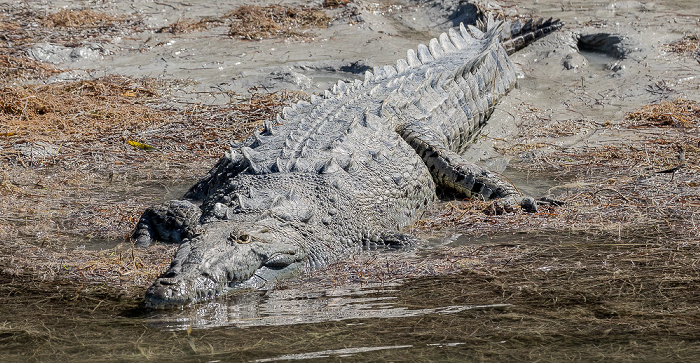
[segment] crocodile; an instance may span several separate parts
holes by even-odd
[[[324,93],[286,108],[274,119],[266,121],[260,131],[240,142],[235,142],[206,176],[189,189],[181,200],[175,200],[146,209],[132,234],[135,245],[147,246],[158,240],[180,244],[169,269],[146,290],[145,299],[148,306],[182,306],[209,299],[235,288],[266,288],[302,272],[327,266],[361,250],[410,244],[417,239],[400,231],[415,221],[420,212],[437,200],[436,191],[438,187],[472,197],[498,200],[499,209],[510,211],[520,208],[531,212],[537,209],[537,201],[521,194],[506,178],[466,160],[461,156],[482,129],[497,104],[516,84],[516,70],[508,55],[562,26],[558,19],[506,22],[489,16],[475,25],[460,25],[413,49],[393,66],[376,67],[365,73],[364,81],[339,82]]]

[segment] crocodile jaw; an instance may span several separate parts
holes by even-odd
[[[169,269],[148,288],[145,295],[146,305],[150,307],[179,307],[214,298],[232,288],[260,288],[285,276],[303,269],[306,263],[306,254],[296,244],[288,243],[285,238],[276,238],[277,233],[270,233],[268,228],[257,226],[236,226],[233,230],[229,224],[221,222],[208,227],[205,233],[184,242],[180,247]],[[244,236],[246,240],[238,240],[230,236]]]

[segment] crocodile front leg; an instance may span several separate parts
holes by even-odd
[[[478,197],[486,200],[499,199],[497,210],[502,208],[506,211],[512,211],[518,205],[528,212],[534,212],[538,209],[535,200],[530,197],[524,196],[508,181],[503,177],[485,168],[469,162],[456,152],[449,150],[439,137],[429,130],[422,129],[418,130],[405,129],[402,133],[403,138],[414,148],[429,169],[434,180],[438,186],[464,194],[468,197]]]
[[[185,239],[194,237],[199,234],[199,222],[201,215],[201,209],[189,201],[183,200],[173,200],[168,202],[149,208],[142,215],[132,235],[135,244],[144,247],[150,246],[153,242],[157,240],[165,242],[180,243]]]

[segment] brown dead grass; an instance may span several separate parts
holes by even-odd
[[[324,0],[323,3],[323,8],[330,8],[330,9],[347,6],[349,4],[353,2],[353,0]]]
[[[634,122],[632,126],[641,127],[657,127],[666,126],[690,128],[691,127],[697,127],[700,122],[700,104],[694,101],[680,99],[672,101],[664,101],[658,104],[646,105],[639,110],[626,114],[626,119]]]
[[[685,55],[693,54],[697,57],[700,57],[700,36],[696,34],[697,35],[687,35],[677,41],[663,45],[667,50],[678,54]]]
[[[76,28],[89,28],[112,27],[118,26],[121,22],[125,21],[125,17],[118,17],[88,9],[80,10],[65,9],[51,14],[47,15],[43,21],[43,25],[47,27]]]
[[[26,163],[30,161],[12,146],[22,143],[44,141],[66,150],[52,159],[40,161],[44,165],[73,162],[73,156],[99,153],[118,158],[137,156],[142,153],[132,146],[134,141],[145,144],[164,152],[170,157],[181,160],[182,148],[193,151],[192,157],[200,157],[203,152],[209,157],[221,154],[227,147],[229,137],[239,138],[249,134],[283,105],[299,97],[296,93],[255,94],[250,99],[223,107],[211,107],[197,106],[177,110],[165,108],[156,88],[163,86],[150,79],[134,79],[117,76],[109,76],[95,80],[42,85],[6,87],[0,88],[0,148],[0,154],[8,160]]]
[[[11,83],[14,81],[23,81],[39,79],[45,79],[53,75],[60,73],[61,71],[50,65],[36,61],[20,55],[14,55],[10,54],[5,50],[0,47],[0,83],[7,84]]]
[[[201,19],[180,19],[173,23],[165,27],[161,28],[156,32],[161,33],[167,33],[178,34],[187,33],[195,31],[200,31],[209,29],[214,26],[220,25],[224,23],[224,19],[210,18],[205,18]]]
[[[142,31],[147,28],[138,15],[132,15],[114,16],[91,10],[62,10],[49,14],[39,13],[27,4],[0,4],[0,47],[5,53],[18,56],[22,53],[21,51],[37,43],[55,43],[71,46],[75,46],[90,42],[97,38],[115,36],[124,36],[138,31]]]
[[[644,106],[636,111],[628,113],[624,120],[597,123],[573,120],[525,128],[521,142],[513,142],[498,148],[507,154],[522,157],[521,167],[531,170],[555,170],[568,173],[606,173],[612,170],[619,172],[625,171],[630,175],[644,175],[671,168],[682,162],[679,150],[683,150],[685,171],[700,171],[698,160],[700,156],[700,135],[695,131],[700,123],[700,106],[697,102],[681,99]],[[540,137],[554,138],[572,135],[586,129],[618,134],[622,142],[606,142],[562,147]],[[531,115],[539,115],[539,110],[530,110]]]
[[[262,6],[250,5],[244,5],[231,12],[226,16],[233,20],[229,33],[232,36],[238,37],[249,40],[258,40],[276,37],[304,37],[303,29],[314,27],[326,27],[332,19],[322,11],[318,9],[309,7],[295,7],[279,5]]]

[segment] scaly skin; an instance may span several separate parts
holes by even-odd
[[[414,238],[398,232],[414,221],[420,211],[435,201],[436,184],[466,195],[487,199],[500,198],[500,204],[506,211],[521,206],[528,210],[535,210],[534,201],[518,194],[515,188],[495,174],[465,160],[460,156],[486,122],[496,104],[516,83],[515,71],[506,50],[514,51],[562,25],[557,21],[507,25],[490,19],[481,29],[460,27],[412,51],[394,67],[377,68],[366,75],[366,80],[349,85],[341,82],[322,97],[313,96],[311,102],[302,102],[284,111],[274,124],[268,122],[264,131],[234,146],[204,178],[190,189],[182,201],[174,201],[146,210],[133,235],[137,244],[146,246],[157,240],[182,243],[169,270],[148,289],[145,300],[151,306],[184,305],[209,298],[235,287],[263,287],[304,270],[325,266],[361,249],[381,245],[405,244]]]

